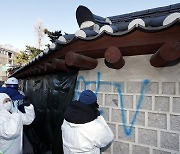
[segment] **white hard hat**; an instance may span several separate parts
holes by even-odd
[[[18,86],[18,80],[14,77],[10,77],[12,78],[7,79],[6,83],[6,87],[17,88]]]

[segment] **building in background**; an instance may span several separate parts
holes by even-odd
[[[7,71],[8,69],[13,67],[14,65],[14,59],[16,52],[10,49],[4,48],[5,47],[0,47],[0,81],[5,81],[7,79],[8,73]]]

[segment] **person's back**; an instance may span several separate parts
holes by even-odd
[[[62,131],[63,144],[64,154],[74,154],[78,153],[93,154],[99,154],[100,152],[100,148],[104,147],[111,143],[113,140],[114,136],[112,132],[106,123],[104,119],[99,113],[98,109],[97,98],[95,94],[91,91],[89,90],[85,90],[85,91],[81,93],[79,100],[80,101],[75,101],[70,104],[67,108],[64,115],[65,118],[62,127],[61,125]]]

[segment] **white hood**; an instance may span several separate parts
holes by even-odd
[[[4,99],[8,98],[11,99],[6,93],[0,93],[0,107],[4,106],[3,105],[3,103]]]

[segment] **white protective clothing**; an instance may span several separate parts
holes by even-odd
[[[62,131],[63,145],[64,154],[81,154],[79,153],[88,154],[100,154],[100,148],[105,147],[113,141],[114,136],[111,130],[107,124],[102,116],[98,116],[98,118],[90,122],[83,124],[76,124],[68,122],[64,119],[64,121],[61,127]]]
[[[5,154],[22,154],[22,141],[23,129],[23,125],[27,125],[31,124],[35,117],[35,114],[33,105],[31,105],[25,108],[26,113],[21,113],[23,112],[18,111],[18,113],[12,113],[12,114],[5,109],[3,105],[3,102],[5,98],[10,98],[7,94],[3,93],[0,93],[0,151],[4,152],[2,153]]]

